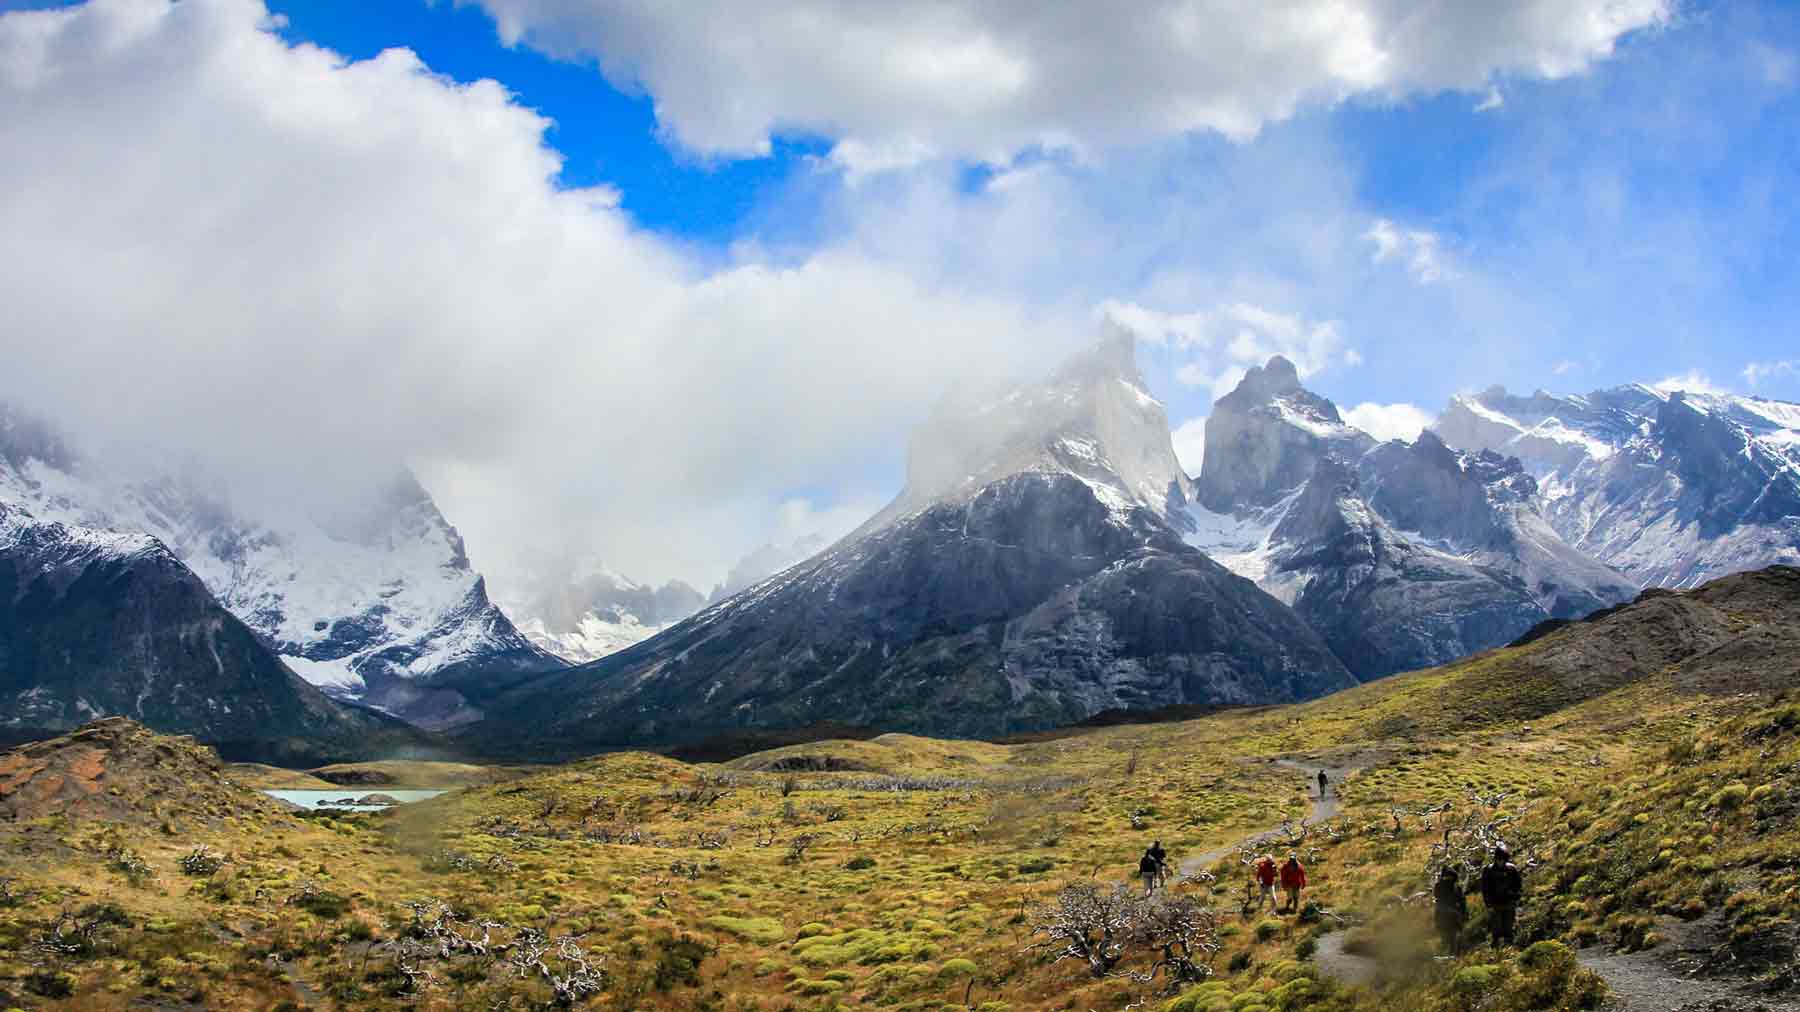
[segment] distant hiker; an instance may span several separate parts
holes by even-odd
[[[1306,873],[1295,852],[1290,851],[1285,862],[1280,869],[1280,881],[1287,898],[1287,913],[1297,913],[1299,909],[1299,900],[1301,892],[1307,885]]]
[[[1265,901],[1271,911],[1279,910],[1274,890],[1278,875],[1276,862],[1272,856],[1266,853],[1257,859],[1253,867],[1253,878],[1258,890],[1257,896],[1252,905],[1255,911],[1260,913]]]
[[[1461,934],[1468,917],[1467,900],[1456,870],[1453,866],[1445,865],[1434,887],[1435,912],[1435,924],[1441,939],[1443,951],[1451,955],[1461,955]]]
[[[1317,774],[1317,778],[1319,790],[1319,796],[1322,801],[1327,795],[1329,779],[1325,770],[1320,769]]]
[[[1161,873],[1161,865],[1148,849],[1140,859],[1139,872],[1144,884],[1146,897],[1150,895],[1154,890]]]
[[[1497,948],[1512,943],[1517,909],[1523,890],[1522,874],[1512,862],[1509,849],[1503,844],[1494,849],[1492,862],[1483,869],[1480,884],[1483,900],[1488,909],[1489,924],[1492,945]]]
[[[1158,872],[1157,877],[1159,884],[1166,884],[1169,875],[1168,858],[1167,852],[1162,846],[1159,840],[1154,842],[1147,852],[1156,862]]]

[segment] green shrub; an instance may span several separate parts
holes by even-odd
[[[736,917],[725,915],[716,915],[706,919],[705,924],[749,941],[765,944],[770,944],[781,941],[785,938],[785,932],[780,921],[770,917]]]
[[[1748,786],[1741,782],[1733,782],[1713,794],[1708,800],[1708,806],[1725,811],[1733,810],[1740,806],[1747,798],[1750,792]]]

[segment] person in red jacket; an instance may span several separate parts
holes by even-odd
[[[1286,894],[1288,904],[1285,913],[1298,913],[1300,894],[1307,884],[1305,869],[1299,861],[1295,852],[1290,852],[1280,870],[1280,879],[1282,887]]]
[[[1272,855],[1264,854],[1253,864],[1253,878],[1260,891],[1254,904],[1256,912],[1260,912],[1266,899],[1268,909],[1277,910],[1277,905],[1274,889],[1278,874],[1276,863]]]

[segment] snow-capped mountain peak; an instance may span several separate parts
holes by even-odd
[[[1193,490],[1175,455],[1164,405],[1149,393],[1135,362],[1135,341],[1127,335],[1111,335],[1069,360],[1044,380],[1001,391],[966,393],[946,399],[915,433],[908,447],[906,488],[895,502],[859,531],[864,534],[932,503],[973,493],[1000,476],[1021,472],[1066,473],[1078,477],[1122,520],[1139,507],[1177,524],[1186,524],[1183,508]]]
[[[1294,608],[1317,629],[1356,675],[1367,677],[1440,662],[1506,642],[1545,618],[1574,616],[1627,599],[1636,589],[1618,574],[1567,546],[1536,510],[1537,483],[1519,462],[1491,452],[1459,452],[1428,431],[1412,443],[1377,441],[1343,422],[1334,403],[1302,387],[1292,364],[1278,358],[1250,372],[1236,390],[1219,399],[1207,422],[1205,455],[1189,542]],[[1464,414],[1515,439],[1530,426],[1475,401]]]
[[[305,678],[339,698],[356,700],[423,724],[445,726],[477,716],[461,693],[429,687],[442,671],[492,670],[499,676],[550,669],[558,663],[525,640],[487,599],[484,581],[470,566],[462,539],[411,474],[403,473],[372,495],[332,506],[266,505],[247,516],[205,481],[179,472],[110,474],[72,450],[46,425],[0,410],[0,500],[27,509],[39,519],[82,529],[155,537],[201,579],[214,596]]]
[[[1454,399],[1434,427],[1449,444],[1472,449],[1490,449],[1519,458],[1540,483],[1540,508],[1554,528],[1572,545],[1624,572],[1639,584],[1689,587],[1738,570],[1800,560],[1800,405],[1757,397],[1678,389],[1663,385],[1632,384],[1570,397],[1540,392],[1526,399],[1497,388]]]

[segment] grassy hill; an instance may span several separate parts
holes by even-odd
[[[1800,701],[1789,695],[1799,661],[1800,571],[1774,569],[1640,602],[1453,665],[1396,677],[1305,705],[1224,711],[1188,721],[1102,727],[1005,745],[893,735],[798,744],[709,765],[626,751],[465,786],[382,815],[327,816],[288,811],[234,785],[195,746],[133,730],[129,749],[100,748],[91,731],[37,746],[62,758],[0,754],[0,884],[0,1007],[537,1008],[773,1010],[890,1009],[1459,1010],[1593,1007],[1606,986],[1577,959],[1619,949],[1652,961],[1676,956],[1780,994],[1793,984],[1800,860]],[[1465,859],[1497,835],[1529,862],[1520,949],[1436,960],[1420,895],[1441,861]],[[1314,908],[1306,917],[1244,916],[1240,841],[1305,857]],[[1150,907],[1112,894],[1153,839],[1193,874]],[[1052,930],[1097,912],[1123,926],[1099,976]],[[1342,807],[1327,824],[1308,823],[1311,766],[1334,768]],[[107,758],[108,778],[85,777],[97,747]],[[1471,939],[1485,923],[1477,898]]]

